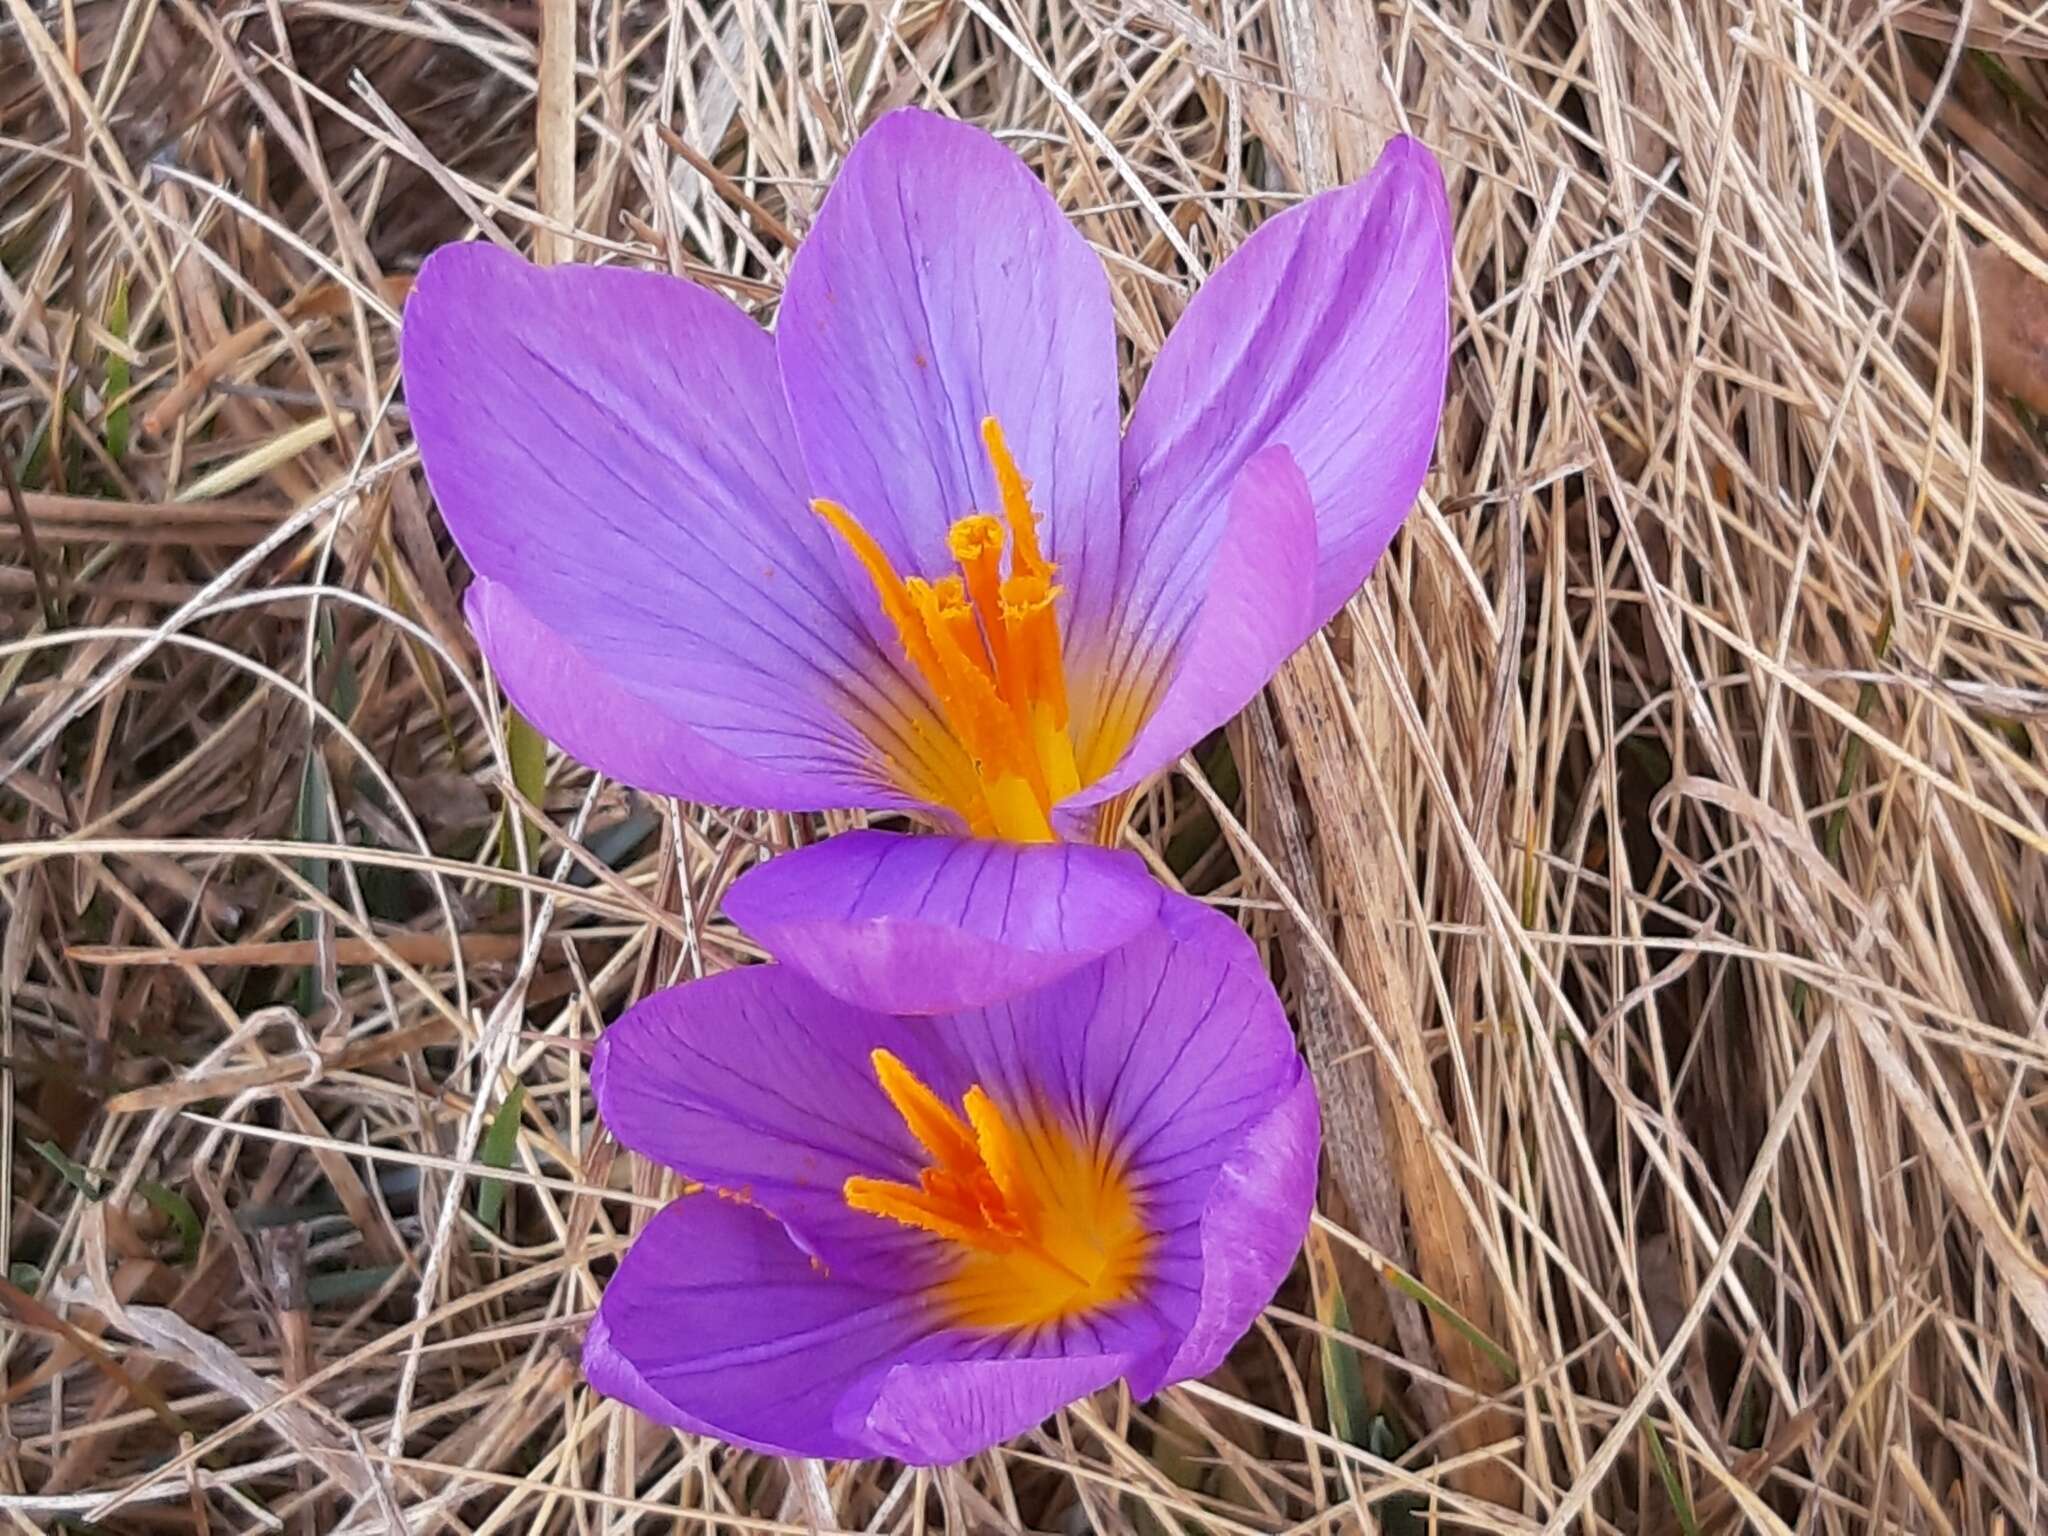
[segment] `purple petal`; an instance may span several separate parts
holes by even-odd
[[[913,735],[905,716],[923,711],[895,662],[876,649],[838,582],[837,555],[808,505],[770,338],[731,303],[668,275],[614,268],[537,268],[485,244],[442,247],[423,266],[406,308],[401,353],[409,408],[430,483],[456,541],[479,575],[494,584],[484,642],[538,725],[591,764],[653,790],[704,799],[796,809],[898,803],[875,746],[901,753]],[[594,687],[621,706],[610,722],[585,691]],[[762,769],[758,789],[732,773],[741,764]],[[687,738],[709,742],[716,754],[684,747]]]
[[[1164,344],[1135,407],[1121,451],[1126,550],[1119,602],[1124,622],[1171,635],[1191,622],[1222,526],[1226,493],[1246,459],[1273,442],[1290,447],[1307,481],[1318,519],[1320,567],[1312,618],[1325,623],[1362,583],[1416,498],[1435,442],[1448,358],[1449,215],[1441,172],[1429,152],[1410,138],[1393,141],[1366,179],[1317,196],[1265,223],[1202,287]]]
[[[859,830],[773,859],[742,876],[725,896],[726,912],[778,959],[836,995],[856,1004],[898,1014],[940,1013],[976,1006],[1042,985],[1126,942],[1158,912],[1162,892],[1136,855],[1078,844],[1017,845]]]
[[[1310,1087],[1304,1113],[1297,1101],[1307,1080],[1288,1021],[1252,946],[1233,922],[1185,897],[1167,896],[1158,922],[1127,945],[1049,987],[985,1011],[946,1019],[944,1041],[965,1059],[947,1073],[980,1082],[1002,1102],[1038,1093],[1121,1150],[1155,1238],[1147,1284],[1129,1313],[1115,1317],[1128,1350],[1150,1327],[1153,1341],[1127,1374],[1140,1397],[1214,1364],[1283,1281],[1305,1232],[1312,1204],[1319,1131]]]
[[[952,520],[1000,505],[980,434],[983,417],[996,415],[1022,473],[1033,482],[1046,553],[1060,566],[1070,622],[1088,630],[1111,594],[1119,547],[1116,471],[1119,414],[1114,325],[1108,284],[1099,261],[1028,166],[987,133],[908,107],[883,117],[851,150],[791,268],[777,325],[777,345],[797,436],[815,494],[840,502],[869,529],[904,573],[950,570],[944,535]]]
[[[774,1454],[852,1459],[876,1454],[869,1441],[837,1423],[842,1404],[851,1394],[870,1402],[883,1374],[932,1332],[922,1299],[901,1287],[871,1287],[826,1274],[764,1213],[714,1196],[698,1195],[673,1202],[639,1235],[608,1284],[584,1346],[584,1373],[594,1387],[662,1423]]]
[[[1155,1383],[1132,1375],[1132,1391],[1142,1398],[1166,1384],[1208,1374],[1217,1367],[1266,1306],[1291,1267],[1313,1212],[1320,1133],[1319,1105],[1311,1076],[1303,1069],[1293,1090],[1249,1131],[1220,1174],[1201,1215],[1201,1296],[1196,1320]]]
[[[820,1455],[889,1454],[927,1462],[953,1458],[1026,1428],[1067,1400],[1124,1374],[1141,1394],[1215,1364],[1284,1278],[1305,1227],[1314,1186],[1317,1130],[1314,1102],[1285,1017],[1250,943],[1228,919],[1177,896],[1131,941],[1048,986],[993,1007],[935,1018],[895,1018],[851,1008],[781,966],[750,967],[662,993],[631,1010],[602,1040],[592,1076],[600,1110],[622,1141],[736,1197],[692,1198],[657,1220],[611,1284],[590,1349],[592,1378],[660,1419],[762,1447]],[[1023,1332],[948,1327],[933,1298],[954,1252],[942,1241],[846,1208],[842,1184],[851,1173],[912,1181],[923,1161],[873,1077],[868,1052],[887,1048],[950,1104],[978,1083],[1001,1105],[1045,1105],[1078,1133],[1115,1149],[1152,1237],[1141,1285],[1117,1305]],[[812,1396],[798,1404],[794,1356],[810,1361]],[[770,1242],[772,1212],[792,1240]]]
[[[1115,1381],[1129,1365],[1128,1357],[1117,1354],[1085,1354],[1033,1358],[941,1359],[903,1363],[882,1376],[873,1401],[861,1410],[858,1432],[874,1453],[925,1466],[958,1461],[1027,1431],[1063,1407]],[[940,1348],[958,1348],[957,1340],[948,1340]]]
[[[925,1466],[959,1460],[1026,1431],[1067,1404],[1118,1379],[1130,1357],[1116,1352],[1016,1353],[941,1328],[921,1293],[903,1285],[864,1285],[818,1267],[763,1212],[701,1194],[671,1203],[636,1240],[609,1283],[584,1344],[584,1371],[592,1386],[664,1424],[773,1454],[845,1459],[890,1456]]]
[[[1138,734],[1109,773],[1066,802],[1069,806],[1094,805],[1141,782],[1237,713],[1317,627],[1313,607],[1317,567],[1317,524],[1306,483],[1289,450],[1275,443],[1247,459],[1231,490],[1229,518],[1201,607],[1169,665],[1169,682]],[[1143,689],[1149,681],[1140,671],[1125,686]]]
[[[915,1182],[923,1162],[920,1150],[880,1090],[869,1055],[878,1046],[914,1062],[926,1055],[928,1029],[859,1009],[822,992],[790,967],[762,966],[732,971],[652,994],[630,1009],[601,1037],[592,1065],[592,1087],[602,1119],[624,1145],[696,1181],[754,1203],[791,1227],[805,1247],[840,1268],[863,1273],[902,1266],[903,1230],[847,1208],[841,1195],[847,1178],[856,1174]],[[949,1080],[940,1089],[957,1097],[968,1084]]]
[[[709,802],[783,810],[806,809],[818,804],[818,775],[800,765],[791,770],[737,755],[594,663],[535,617],[509,588],[479,576],[465,593],[465,613],[511,702],[544,735],[573,756],[626,783],[683,794]],[[870,805],[904,805],[907,797],[880,788],[865,792]]]

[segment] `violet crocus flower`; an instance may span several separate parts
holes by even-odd
[[[1215,1367],[1268,1301],[1297,1253],[1313,1203],[1319,1130],[1316,1099],[1281,1008],[1248,940],[1225,918],[1177,895],[1130,942],[1048,986],[979,1012],[904,1018],[851,1007],[779,964],[741,968],[648,997],[604,1033],[592,1077],[601,1114],[620,1141],[707,1187],[664,1208],[638,1237],[609,1283],[585,1344],[585,1373],[595,1387],[663,1423],[771,1453],[949,1463],[1025,1431],[1063,1406],[1122,1377],[1139,1398]]]
[[[444,247],[425,263],[406,307],[401,356],[408,403],[431,488],[476,576],[466,607],[481,644],[518,710],[568,752],[625,783],[693,800],[775,810],[898,809],[955,832],[1023,843],[1090,836],[1111,804],[1242,707],[1285,658],[1357,591],[1418,493],[1437,429],[1447,364],[1448,214],[1440,171],[1421,145],[1396,139],[1370,176],[1271,218],[1202,285],[1174,326],[1122,431],[1111,289],[1099,260],[1025,162],[978,129],[908,108],[886,116],[854,146],[790,268],[773,338],[720,294],[678,278],[612,266],[538,268],[484,243]],[[1070,865],[1031,865],[1063,883]]]

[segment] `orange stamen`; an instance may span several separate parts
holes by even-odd
[[[910,604],[907,588],[882,549],[866,529],[841,506],[829,500],[814,499],[811,507],[844,539],[874,583],[885,614],[896,629],[900,640],[914,665],[927,674],[937,664],[924,640],[922,625]]]
[[[939,1167],[955,1172],[968,1172],[983,1165],[976,1134],[935,1092],[889,1051],[879,1048],[870,1052],[870,1060],[883,1091],[911,1133]]]
[[[974,512],[952,524],[946,543],[959,571],[933,580],[901,577],[879,544],[841,505],[820,499],[812,505],[846,543],[870,579],[908,659],[936,701],[942,725],[971,763],[972,790],[962,778],[910,786],[948,804],[977,832],[1016,841],[1050,841],[1052,808],[1081,787],[1069,725],[1069,700],[1055,600],[1062,594],[1040,546],[1029,491],[994,417],[981,427],[1005,516]],[[1002,564],[1006,543],[1010,546],[1009,571]]]
[[[1017,573],[1049,578],[1053,568],[1043,557],[1038,541],[1034,515],[1030,499],[1030,487],[1017,468],[997,418],[992,415],[982,421],[982,437],[997,479],[999,491],[1016,549],[1014,568]]]
[[[1129,1296],[1142,1280],[1152,1240],[1120,1163],[1101,1148],[1087,1145],[1050,1116],[1008,1116],[978,1084],[964,1094],[965,1122],[891,1053],[877,1049],[871,1057],[883,1090],[932,1159],[916,1185],[861,1176],[846,1179],[842,1193],[849,1207],[931,1234],[960,1251],[936,1298],[958,1324],[1003,1329],[1027,1327],[1104,1307]]]
[[[1020,1222],[1032,1222],[1042,1216],[1042,1209],[1026,1175],[1022,1147],[1016,1133],[979,1084],[971,1086],[962,1102],[974,1132],[979,1156],[1009,1210],[1015,1211]]]

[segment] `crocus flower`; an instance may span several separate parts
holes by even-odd
[[[1111,803],[1226,719],[1359,587],[1418,493],[1436,432],[1446,371],[1448,214],[1439,169],[1419,144],[1395,140],[1370,176],[1271,218],[1200,287],[1168,337],[1121,432],[1112,295],[1101,263],[1024,161],[977,129],[909,108],[884,117],[852,150],[789,270],[773,338],[718,293],[678,278],[614,266],[538,268],[484,243],[442,248],[422,268],[406,308],[401,355],[409,409],[431,487],[477,578],[466,597],[470,621],[516,707],[569,753],[627,783],[693,800],[779,810],[897,808],[955,832],[1025,842],[1090,835]]]
[[[1312,1207],[1319,1131],[1316,1100],[1279,1003],[1247,939],[1225,918],[1177,895],[1128,943],[1050,985],[982,1011],[906,1018],[854,1008],[781,965],[749,966],[650,996],[610,1027],[599,1044],[592,1077],[599,1110],[620,1141],[706,1187],[667,1206],[636,1239],[609,1283],[585,1344],[585,1373],[595,1387],[664,1423],[771,1453],[938,1463],[960,1459],[1026,1430],[1071,1401],[1123,1378],[1137,1397],[1213,1369],[1270,1298],[1296,1254]]]

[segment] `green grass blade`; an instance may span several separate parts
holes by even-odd
[[[328,805],[329,782],[325,761],[317,746],[309,746],[300,784],[294,818],[294,838],[299,842],[324,845],[332,842]],[[321,1004],[318,968],[307,966],[299,978],[297,1005],[301,1016],[311,1017]],[[295,861],[302,877],[317,890],[326,892],[329,881],[329,860],[313,856]],[[302,910],[295,919],[296,937],[309,942],[317,938],[319,931],[318,913]]]
[[[515,708],[507,706],[505,717],[507,751],[514,787],[527,802],[537,807],[542,804],[546,786],[546,740]],[[521,864],[520,849],[527,849],[527,863],[538,849],[531,840],[524,818],[517,807],[508,804],[501,862],[506,869],[517,869]],[[501,892],[501,898],[510,898],[510,889]]]
[[[131,441],[131,407],[127,400],[131,384],[130,363],[119,350],[108,349],[106,368],[106,387],[109,400],[113,403],[106,421],[105,442],[110,456],[117,464],[126,457]],[[124,344],[128,341],[129,323],[129,299],[127,278],[124,273],[115,283],[107,321],[109,331],[116,340]]]
[[[1382,1273],[1388,1281],[1454,1329],[1492,1362],[1509,1386],[1519,1382],[1519,1373],[1513,1360],[1502,1347],[1419,1280],[1392,1264],[1382,1264]]]
[[[144,1180],[137,1185],[138,1193],[156,1209],[171,1221],[179,1234],[180,1250],[174,1262],[182,1266],[190,1264],[198,1254],[204,1232],[196,1210],[185,1196],[158,1181]]]
[[[106,1191],[98,1176],[64,1152],[53,1140],[36,1140],[29,1143],[30,1147],[52,1167],[66,1183],[95,1203],[104,1197]]]
[[[1661,1438],[1654,1426],[1644,1419],[1642,1426],[1650,1456],[1671,1502],[1682,1536],[1699,1536],[1699,1526],[1690,1498],[1669,1459]]]
[[[524,1083],[515,1082],[487,1129],[479,1154],[485,1166],[504,1168],[510,1165],[516,1141],[525,1094]],[[505,1181],[486,1177],[479,1185],[476,1212],[478,1221],[494,1232],[499,1230],[505,1196]]]

